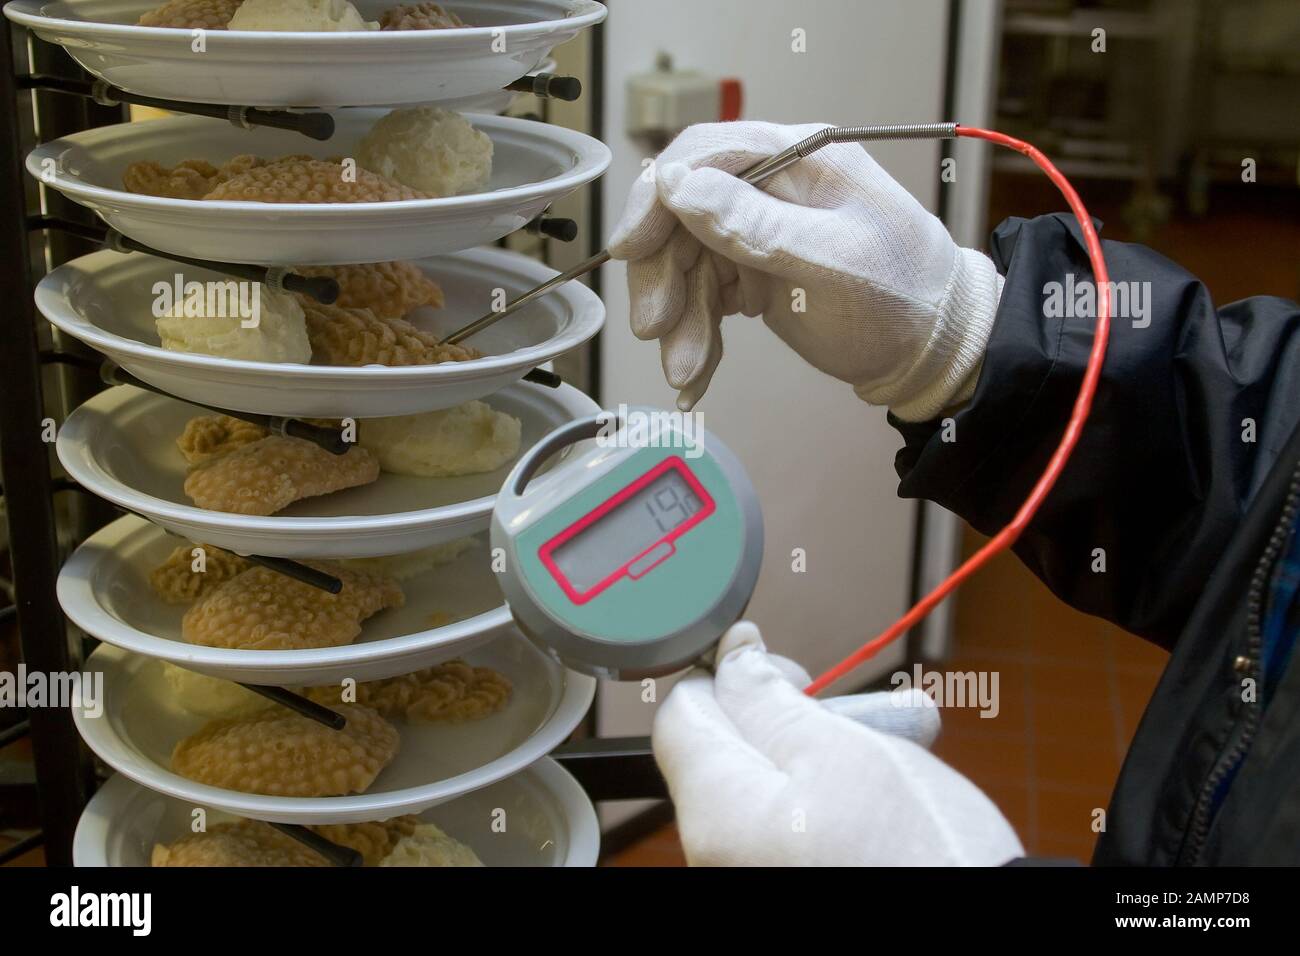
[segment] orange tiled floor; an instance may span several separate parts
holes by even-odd
[[[944,708],[944,731],[934,751],[984,789],[1009,817],[1030,854],[1089,859],[1095,841],[1094,812],[1105,808],[1124,755],[1168,655],[1164,651],[1103,622],[1074,611],[1062,604],[1013,557],[1002,557],[963,590],[956,612],[956,649],[947,669],[998,672],[1000,711],[994,718],[981,718],[975,708]]]

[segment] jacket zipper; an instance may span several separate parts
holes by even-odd
[[[1192,826],[1188,841],[1179,855],[1179,861],[1195,864],[1204,848],[1211,822],[1211,806],[1215,792],[1230,770],[1248,751],[1259,724],[1262,698],[1261,676],[1259,672],[1262,643],[1262,618],[1264,611],[1264,597],[1272,572],[1294,526],[1300,503],[1300,463],[1294,472],[1280,518],[1252,575],[1247,597],[1247,666],[1238,675],[1251,677],[1257,681],[1256,703],[1247,709],[1241,732],[1232,748],[1220,758],[1201,790],[1193,811]]]

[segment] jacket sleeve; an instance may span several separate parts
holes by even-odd
[[[1216,309],[1201,282],[1147,247],[1107,241],[1104,251],[1118,306],[1098,392],[1081,440],[1055,488],[1014,548],[1019,557],[1064,601],[1165,646],[1172,646],[1218,556],[1300,418],[1300,307],[1286,300],[1258,296]],[[1079,298],[1092,276],[1076,222],[1067,214],[1004,221],[993,234],[991,255],[1007,279],[973,399],[949,418],[916,424],[890,419],[906,440],[896,459],[901,496],[930,499],[952,510],[987,535],[1008,523],[1054,451],[1071,410],[1091,345],[1095,305]]]

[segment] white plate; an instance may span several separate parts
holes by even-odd
[[[599,827],[593,804],[575,780],[556,761],[544,758],[518,774],[420,813],[421,820],[433,823],[473,849],[486,866],[590,867],[596,864],[599,853]],[[73,841],[73,862],[76,867],[149,867],[153,845],[170,843],[191,833],[193,805],[147,790],[120,774],[112,776],[94,795],[80,817]],[[494,811],[506,811],[505,831],[491,830]],[[218,810],[207,814],[208,826],[235,818]]]
[[[521,311],[475,336],[469,343],[489,354],[469,362],[403,367],[341,367],[244,361],[163,349],[159,344],[152,311],[154,282],[172,282],[179,273],[187,281],[222,277],[151,256],[100,251],[59,266],[40,281],[34,294],[38,308],[54,326],[105,354],[140,379],[181,398],[225,408],[290,416],[317,417],[382,417],[445,408],[491,394],[521,378],[528,371],[588,341],[604,323],[604,307],[599,297],[580,282],[566,283]],[[417,263],[443,287],[446,303],[443,309],[417,309],[409,318],[419,327],[443,335],[489,311],[494,289],[503,289],[511,299],[555,275],[555,271],[524,255],[485,247]]]
[[[255,650],[209,647],[188,643],[181,635],[181,617],[189,606],[167,604],[156,596],[147,577],[182,541],[137,516],[126,516],[106,526],[81,545],[64,566],[58,578],[58,596],[65,613],[80,628],[99,639],[131,651],[167,660],[198,672],[235,681],[282,686],[332,683],[349,676],[362,682],[407,673],[462,654],[511,630],[511,617],[491,568],[487,535],[480,535],[475,546],[451,562],[400,582],[407,601],[402,608],[384,611],[365,621],[361,636],[348,646],[294,650]],[[461,619],[441,627],[429,628],[426,623],[436,611]]]
[[[400,751],[364,794],[339,797],[301,798],[249,794],[194,782],[169,770],[174,745],[201,728],[208,721],[181,708],[158,660],[103,644],[87,659],[86,671],[103,671],[103,714],[93,718],[86,707],[73,707],[74,722],[87,745],[114,769],[145,787],[187,802],[257,819],[295,823],[360,822],[416,813],[519,772],[562,743],[583,718],[594,696],[595,679],[563,669],[516,632],[481,647],[465,656],[474,665],[492,667],[512,680],[514,688],[506,709],[480,720],[454,724],[394,722],[400,733]]]
[[[246,152],[271,159],[294,153],[318,157],[353,156],[361,139],[387,110],[355,109],[336,113],[336,133],[329,142],[317,142],[292,132],[262,128],[243,130],[223,121],[204,117],[178,116],[86,130],[38,146],[27,156],[27,169],[36,179],[90,208],[120,232],[152,248],[199,259],[264,264],[338,264],[416,259],[490,243],[526,225],[550,204],[603,174],[611,159],[609,148],[589,136],[546,123],[496,115],[470,114],[467,118],[494,141],[493,173],[486,191],[447,198],[358,203],[275,203],[170,199],[130,193],[122,187],[122,173],[131,162],[151,159],[168,166],[193,157],[217,163]]]
[[[534,70],[551,49],[605,18],[606,8],[593,0],[471,0],[446,4],[475,27],[449,30],[341,33],[206,31],[204,52],[195,53],[191,31],[133,26],[141,14],[161,4],[152,0],[74,0],[70,2],[15,0],[4,7],[4,14],[48,41],[62,45],[86,70],[131,93],[196,102],[273,107],[296,106],[357,106],[434,102],[496,91]],[[373,20],[399,0],[354,0],[364,16]]]
[[[241,553],[293,558],[357,557],[405,553],[482,531],[488,526],[495,496],[514,461],[492,472],[456,478],[420,478],[383,473],[369,485],[298,501],[276,515],[263,517],[209,511],[194,506],[182,490],[187,467],[174,442],[190,418],[207,412],[194,406],[123,385],[103,391],[76,408],[57,432],[56,450],[65,469],[83,488],[187,538]],[[552,389],[521,382],[488,397],[487,403],[522,420],[521,453],[560,425],[599,411],[595,402],[568,384]]]

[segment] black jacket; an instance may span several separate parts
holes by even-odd
[[[1129,864],[1300,863],[1300,650],[1266,699],[1243,700],[1243,682],[1260,678],[1259,618],[1279,549],[1291,529],[1300,485],[1300,307],[1285,300],[1260,296],[1215,309],[1205,288],[1181,268],[1142,246],[1106,241],[1104,250],[1112,281],[1149,281],[1152,294],[1149,326],[1116,317],[1093,413],[1067,470],[1014,550],[1061,599],[1172,650],[1172,657],[1150,702],[1117,781],[1094,862]],[[1094,325],[1089,318],[1044,318],[1044,287],[1071,272],[1078,280],[1092,278],[1076,223],[1067,214],[1004,222],[993,235],[992,255],[1007,280],[974,399],[955,415],[955,441],[944,441],[939,422],[908,424],[891,419],[907,442],[896,458],[901,495],[937,501],[988,534],[1007,523],[1059,440],[1086,362]],[[1096,548],[1105,549],[1105,573],[1093,572]]]

